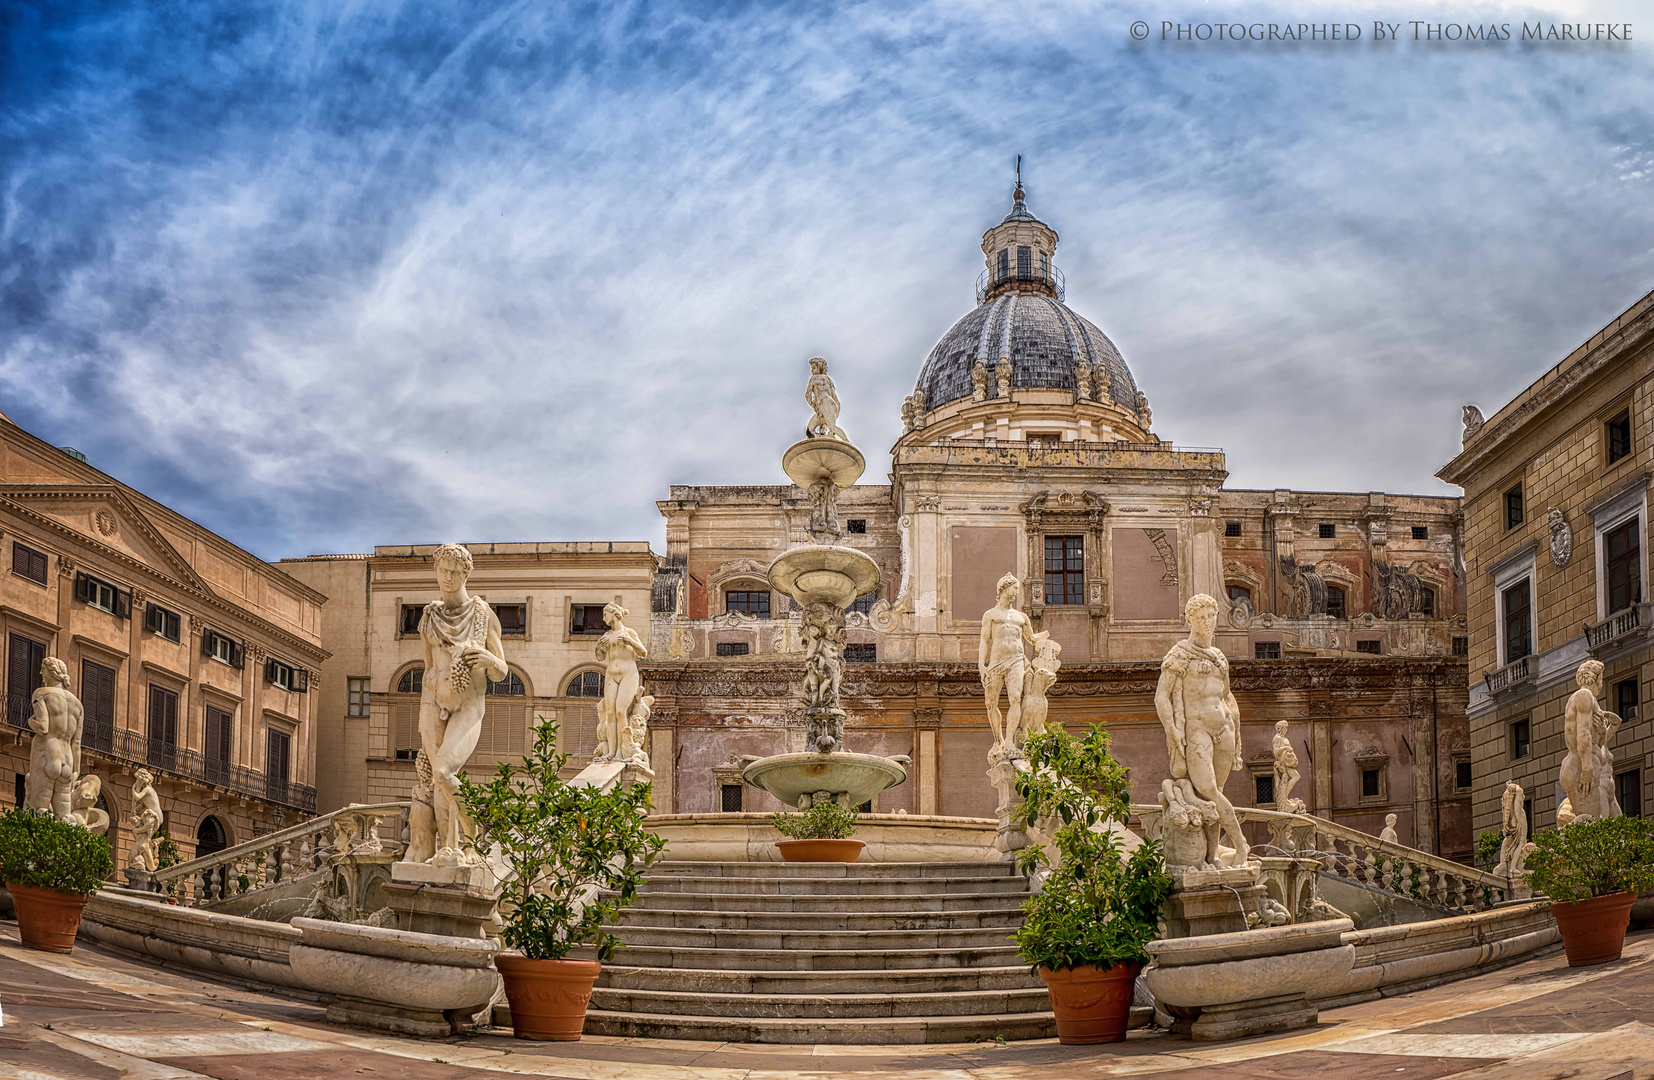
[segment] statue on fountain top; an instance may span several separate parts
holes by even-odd
[[[833,381],[827,374],[828,361],[821,357],[813,357],[809,362],[812,374],[807,384],[805,399],[812,409],[813,414],[806,426],[807,438],[828,437],[848,442],[847,436],[837,423],[841,407]]]
[[[604,694],[600,704],[596,751],[592,762],[634,761],[647,766],[647,758],[634,736],[631,720],[643,696],[642,681],[637,662],[648,657],[647,649],[638,634],[624,623],[629,611],[617,603],[610,603],[603,608],[603,617],[608,629],[595,644],[595,657],[604,664]]]
[[[1021,585],[1014,573],[1007,573],[996,584],[996,606],[983,613],[978,662],[994,744],[989,753],[990,765],[1021,757],[1025,686],[1028,670],[1027,645],[1038,651],[1049,636],[1045,631],[1035,635],[1029,617],[1015,607]],[[1002,720],[999,703],[1002,690],[1009,702]]]
[[[69,690],[68,666],[58,657],[46,657],[42,662],[40,672],[43,684],[32,693],[28,727],[34,733],[30,750],[30,763],[26,781],[25,804],[36,812],[48,813],[67,824],[75,821],[72,811],[73,788],[79,772],[84,715],[82,704]]]

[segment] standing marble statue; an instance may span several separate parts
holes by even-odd
[[[132,791],[132,797],[135,808],[133,823],[133,844],[128,862],[130,867],[151,873],[158,869],[158,841],[155,834],[161,827],[164,819],[158,795],[153,788],[153,775],[146,769],[140,768],[135,773]]]
[[[1212,644],[1219,611],[1217,601],[1207,594],[1196,594],[1184,606],[1191,634],[1171,648],[1162,662],[1155,698],[1156,711],[1165,731],[1170,762],[1171,789],[1178,801],[1198,808],[1206,839],[1205,865],[1239,867],[1247,863],[1250,850],[1233,806],[1221,790],[1230,773],[1243,768],[1239,728],[1239,709],[1230,686],[1228,662],[1221,649]],[[1220,832],[1227,835],[1235,850],[1225,858],[1221,855]]]
[[[1307,808],[1303,800],[1292,798],[1291,791],[1300,778],[1298,758],[1287,734],[1289,721],[1281,720],[1276,723],[1272,743],[1275,807],[1278,812],[1291,813],[1303,813]]]
[[[812,374],[807,384],[805,399],[812,409],[813,414],[806,426],[806,437],[829,437],[847,441],[847,437],[837,423],[841,408],[833,381],[827,373],[828,363],[824,357],[813,357],[809,362]]]
[[[595,644],[595,656],[604,666],[604,694],[599,706],[597,741],[593,762],[630,761],[643,750],[633,740],[631,718],[642,695],[642,682],[637,661],[648,658],[647,650],[638,634],[623,623],[629,612],[616,602],[604,606],[603,616],[607,629]]]
[[[73,823],[72,806],[73,788],[79,772],[84,714],[81,702],[68,690],[69,678],[67,664],[55,657],[46,657],[42,662],[40,672],[43,683],[32,695],[28,725],[33,734],[25,795],[25,804],[36,812],[49,813],[61,821]]]
[[[1024,679],[1022,698],[1021,739],[1045,732],[1049,705],[1048,694],[1056,680],[1061,664],[1059,657],[1061,645],[1043,632],[1035,635],[1035,652]],[[1020,740],[1016,749],[1021,750]]]
[[[1396,828],[1398,820],[1398,814],[1390,813],[1385,816],[1385,823],[1378,837],[1381,843],[1399,844],[1399,838]]]
[[[504,679],[508,672],[501,642],[499,621],[487,601],[467,593],[466,584],[474,565],[470,552],[459,544],[443,544],[432,555],[441,598],[426,605],[418,627],[426,666],[419,718],[422,752],[430,756],[437,847],[431,865],[452,867],[472,865],[477,859],[465,850],[465,841],[475,833],[475,824],[458,799],[458,774],[478,743],[484,714],[487,679]]]
[[[1525,862],[1529,823],[1526,816],[1524,791],[1520,784],[1514,781],[1508,781],[1502,796],[1502,806],[1501,845],[1499,862],[1493,871],[1494,875],[1516,878],[1520,876]]]
[[[978,660],[979,676],[983,685],[987,710],[994,741],[989,757],[990,764],[1020,756],[1020,738],[1027,659],[1026,646],[1037,646],[1047,635],[1034,635],[1029,617],[1015,607],[1019,592],[1019,581],[1013,573],[1007,573],[996,583],[997,604],[983,613]],[[1002,720],[999,703],[1002,689],[1008,700],[1008,706]]]
[[[101,793],[101,778],[95,773],[89,773],[79,777],[74,785],[71,806],[71,814],[74,821],[87,829],[95,835],[105,835],[110,824],[109,814],[96,805]]]
[[[1558,824],[1617,816],[1621,813],[1614,790],[1611,743],[1621,724],[1621,717],[1600,707],[1599,698],[1602,688],[1604,666],[1600,661],[1588,660],[1580,664],[1576,672],[1577,689],[1565,705],[1564,736],[1567,752],[1561,767],[1560,783],[1567,796],[1557,811]]]

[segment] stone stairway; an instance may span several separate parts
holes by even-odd
[[[775,1043],[926,1043],[1047,1037],[1055,1032],[1045,987],[1019,960],[1009,938],[1019,923],[1028,883],[1008,865],[987,863],[827,864],[665,862],[653,867],[635,904],[624,911],[615,932],[625,943],[597,980],[585,1029],[592,1034]]]

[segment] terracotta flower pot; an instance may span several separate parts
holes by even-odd
[[[865,842],[855,839],[790,839],[776,842],[784,862],[823,862],[852,863],[856,862],[865,846]]]
[[[72,952],[83,910],[89,899],[89,894],[74,894],[52,889],[25,886],[10,882],[7,887],[12,897],[23,945],[37,950],[64,953]]]
[[[1126,1035],[1134,994],[1135,979],[1143,967],[1140,961],[1116,964],[1106,970],[1087,966],[1070,969],[1040,968],[1040,976],[1047,986],[1055,1017],[1059,1040],[1062,1044],[1086,1044],[1123,1041]]]
[[[500,953],[495,956],[495,965],[502,977],[511,1012],[514,1035],[519,1038],[554,1041],[576,1041],[580,1039],[594,983],[601,969],[600,962],[593,960],[537,960],[514,954]]]
[[[1570,966],[1588,966],[1616,960],[1621,956],[1632,905],[1636,898],[1636,892],[1622,892],[1575,902],[1553,902],[1550,910],[1558,925]]]

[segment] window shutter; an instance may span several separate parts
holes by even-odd
[[[214,641],[216,637],[215,632],[208,630],[204,630],[201,637],[201,652],[203,656],[211,657],[214,653]]]
[[[131,619],[132,594],[129,590],[115,590],[115,615],[122,619]]]
[[[148,604],[145,609],[144,624],[145,630],[149,632],[159,632],[161,618],[159,608],[154,604]]]
[[[74,582],[74,599],[83,602],[89,601],[91,589],[90,578],[84,573],[77,573]]]
[[[245,651],[243,646],[239,643],[231,642],[231,666],[237,669],[244,669],[245,665]]]
[[[276,668],[277,662],[273,659],[267,659],[265,663],[263,677],[265,682],[273,684],[277,681]]]
[[[293,672],[292,687],[293,691],[299,693],[307,693],[308,689],[308,673],[306,669],[295,667]]]

